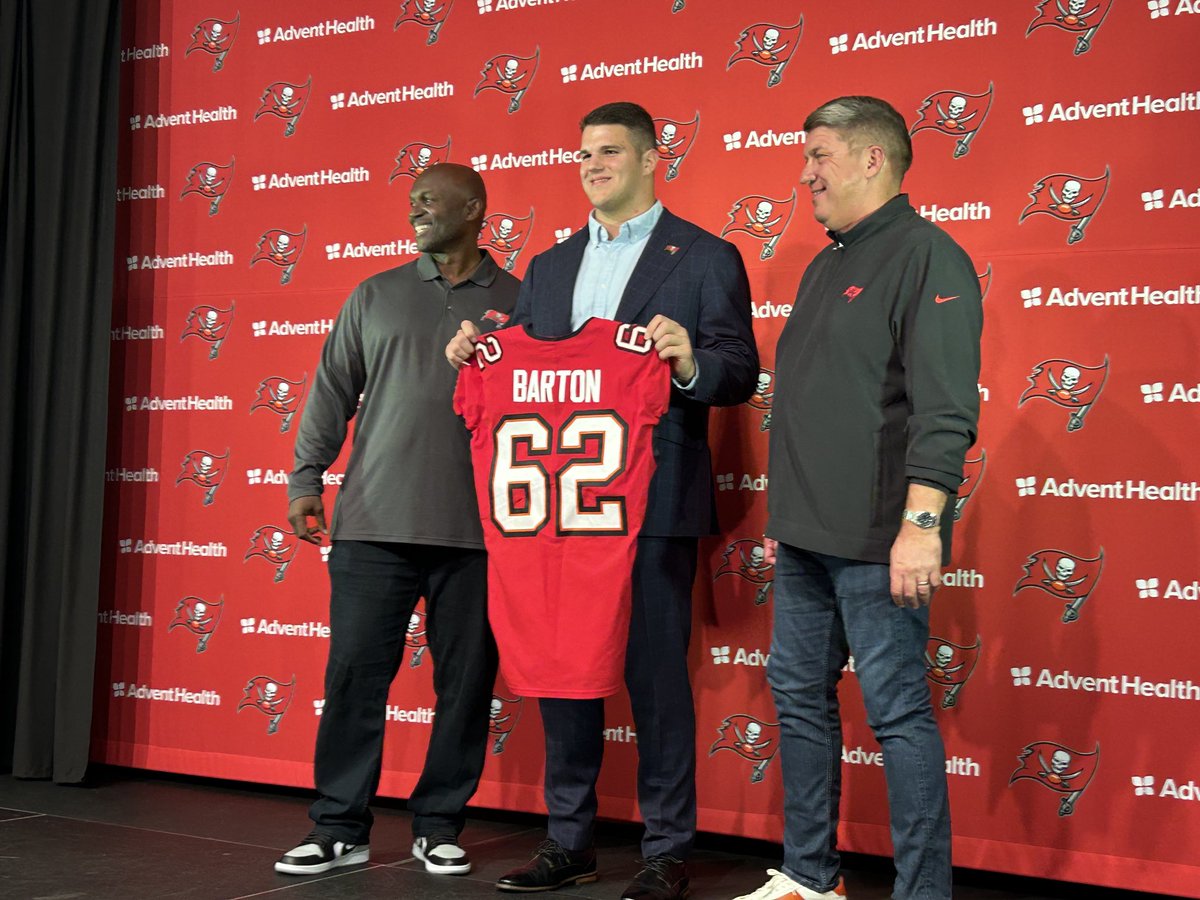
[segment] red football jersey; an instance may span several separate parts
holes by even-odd
[[[659,359],[644,327],[591,318],[577,333],[560,339],[540,339],[520,327],[484,335],[477,345],[473,363],[461,369],[453,404],[470,429],[476,487],[489,561],[489,617],[500,650],[501,670],[511,691],[532,697],[595,698],[615,694],[622,685],[631,601],[633,562],[654,468],[651,432],[670,404],[669,364]]]

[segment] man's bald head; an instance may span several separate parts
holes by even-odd
[[[432,177],[437,178],[443,190],[449,189],[458,191],[463,200],[475,199],[479,201],[480,219],[486,214],[487,201],[485,184],[478,172],[469,166],[446,162],[433,165],[415,180],[414,187],[424,179]]]
[[[410,194],[409,220],[413,226],[418,248],[423,252],[442,254],[475,249],[486,210],[486,190],[479,174],[467,166],[449,163],[442,163],[430,167],[414,181]]]

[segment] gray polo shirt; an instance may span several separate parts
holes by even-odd
[[[433,259],[425,253],[413,262],[375,275],[360,284],[347,299],[324,345],[315,378],[296,433],[294,469],[289,480],[288,499],[323,494],[322,475],[339,456],[351,417],[356,419],[353,445],[331,524],[332,539],[403,542],[473,548],[483,546],[469,447],[469,433],[451,408],[457,373],[445,360],[444,349],[465,319],[478,323],[482,332],[490,329],[489,310],[508,315],[515,307],[520,281],[498,267],[487,252],[471,277],[454,287],[442,277]]]

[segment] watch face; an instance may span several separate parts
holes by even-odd
[[[934,526],[937,521],[937,517],[931,513],[927,512],[922,512],[917,514],[915,524],[923,528],[929,528]]]

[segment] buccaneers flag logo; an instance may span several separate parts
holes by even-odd
[[[1013,596],[1027,588],[1034,588],[1067,602],[1061,619],[1064,624],[1079,620],[1081,609],[1097,586],[1103,569],[1104,553],[1102,546],[1096,557],[1086,558],[1058,549],[1043,549],[1034,552],[1023,565],[1026,574],[1015,584]]]
[[[993,272],[991,263],[989,262],[984,272],[977,275],[980,284],[981,302],[985,301],[990,287]]]
[[[765,770],[779,749],[780,727],[779,723],[769,724],[747,714],[737,714],[725,718],[718,729],[719,737],[709,749],[710,757],[720,750],[729,750],[753,764],[750,778],[751,784],[763,781]]]
[[[774,371],[765,368],[760,370],[757,380],[756,391],[746,402],[748,406],[763,413],[763,417],[760,426],[760,431],[764,432],[769,430],[771,422],[771,414],[774,390]]]
[[[215,360],[223,343],[228,336],[233,318],[235,303],[231,300],[230,308],[224,309],[204,304],[194,307],[190,312],[186,322],[185,329],[180,338],[181,342],[189,336],[195,336],[210,344],[209,359]]]
[[[666,118],[654,118],[653,122],[657,138],[656,147],[659,157],[667,166],[666,181],[674,180],[678,175],[679,169],[693,145],[699,128],[700,114],[696,111],[692,120],[687,122]]]
[[[1033,780],[1060,796],[1058,816],[1067,816],[1073,814],[1076,802],[1086,789],[1095,775],[1099,763],[1100,747],[1098,742],[1092,752],[1082,752],[1053,741],[1037,741],[1024,746],[1018,756],[1019,765],[1010,778],[1009,785],[1023,779]]]
[[[306,393],[307,373],[303,373],[301,380],[294,381],[278,376],[270,376],[259,383],[256,399],[249,408],[251,414],[258,409],[267,409],[281,417],[280,433],[285,433],[289,430],[293,418],[299,410]]]
[[[960,521],[964,508],[973,495],[984,475],[987,460],[986,451],[981,449],[978,456],[965,459],[964,463],[962,480],[954,502],[953,521]]]
[[[260,557],[277,568],[273,583],[280,583],[284,578],[287,569],[293,560],[299,545],[298,541],[294,540],[295,534],[279,526],[265,525],[258,528],[252,536],[250,546],[243,558],[244,563],[253,557]],[[289,541],[289,537],[294,539]]]
[[[413,668],[419,667],[428,648],[426,617],[425,611],[418,608],[413,611],[406,629],[405,640],[405,646],[413,650],[408,667]]]
[[[767,82],[768,89],[781,83],[783,73],[800,41],[803,25],[803,16],[791,27],[768,23],[756,23],[745,28],[735,42],[737,48],[727,63],[727,71],[737,62],[748,60],[771,69]]]
[[[994,85],[990,82],[987,91],[975,94],[954,90],[938,91],[926,97],[919,109],[920,117],[909,132],[913,136],[922,131],[933,130],[957,138],[953,155],[956,160],[969,153],[970,145],[986,119],[992,102]]]
[[[1046,26],[1076,34],[1076,43],[1073,53],[1078,56],[1089,51],[1095,34],[1111,10],[1112,0],[1040,0],[1037,4],[1037,14],[1026,30],[1026,38],[1036,29]]]
[[[306,225],[300,232],[295,233],[275,228],[269,229],[262,234],[258,240],[255,253],[250,262],[251,267],[260,261],[267,261],[281,270],[280,285],[287,285],[291,280],[294,270],[303,251],[306,239]]]
[[[522,708],[523,698],[510,698],[499,695],[493,695],[490,705],[489,718],[489,732],[493,737],[492,754],[499,754],[503,752],[506,742],[519,720]]]
[[[288,137],[294,134],[296,124],[306,105],[311,88],[312,79],[310,75],[308,81],[303,84],[280,81],[270,84],[265,90],[260,100],[260,106],[254,116],[254,122],[266,114],[282,119],[287,123],[283,135]]]
[[[496,251],[505,257],[503,269],[510,272],[515,265],[516,260],[526,243],[533,224],[535,209],[531,207],[528,215],[520,219],[506,213],[493,213],[486,216],[481,224],[479,239],[479,245]]]
[[[945,689],[940,707],[947,709],[956,706],[958,693],[970,678],[978,661],[981,642],[978,634],[973,645],[960,645],[940,637],[932,636],[928,639],[925,655],[927,680],[932,684]]]
[[[758,586],[754,601],[755,605],[761,605],[765,603],[773,583],[773,564],[765,562],[765,550],[762,542],[752,539],[738,539],[729,544],[724,551],[722,564],[714,574],[713,582],[725,575],[733,575]]]
[[[1098,399],[1106,383],[1108,375],[1109,362],[1107,354],[1100,366],[1086,366],[1067,359],[1050,359],[1038,363],[1027,378],[1029,385],[1019,399],[1018,408],[1031,399],[1044,399],[1071,412],[1066,426],[1068,432],[1078,431],[1084,424],[1084,417]]]
[[[525,57],[508,54],[498,54],[487,61],[481,71],[482,78],[474,90],[473,97],[477,97],[480,92],[491,89],[510,95],[508,114],[515,113],[520,107],[525,94],[529,88],[536,73],[540,57],[540,47],[536,47],[532,56]]]
[[[185,52],[185,58],[197,50],[207,53],[214,58],[213,65],[213,72],[221,71],[225,58],[231,49],[237,35],[240,22],[240,13],[235,19],[226,21],[214,18],[203,19],[195,27],[192,34],[192,40]]]
[[[1043,214],[1071,224],[1067,240],[1068,246],[1077,243],[1085,237],[1085,231],[1091,220],[1098,211],[1107,193],[1111,170],[1106,166],[1104,175],[1091,179],[1067,173],[1057,173],[1046,176],[1037,182],[1029,195],[1031,201],[1023,210],[1019,218],[1019,224],[1034,215]]]
[[[729,213],[729,221],[720,233],[722,237],[731,233],[746,233],[763,242],[759,259],[768,261],[774,254],[775,248],[790,221],[796,200],[796,192],[794,188],[791,196],[783,201],[760,195],[748,195],[736,201]]]
[[[412,142],[401,148],[395,158],[396,166],[389,175],[389,183],[400,177],[410,177],[414,180],[426,171],[429,167],[450,161],[451,139],[449,135],[443,145],[433,145],[422,142]]]
[[[206,450],[194,450],[189,452],[183,461],[175,483],[177,485],[184,481],[189,481],[204,489],[203,505],[207,506],[212,504],[217,490],[221,484],[226,471],[229,452],[228,447],[224,455],[218,455]]]
[[[217,214],[221,202],[231,184],[234,168],[234,159],[231,158],[230,164],[222,165],[207,161],[198,163],[190,169],[184,189],[180,195],[180,199],[193,193],[210,200],[209,215],[213,216]]]
[[[207,649],[207,645],[219,622],[223,608],[223,599],[213,602],[207,601],[195,596],[187,596],[180,600],[175,609],[175,617],[168,626],[168,631],[181,626],[198,637],[197,653],[202,653]]]
[[[435,44],[439,38],[439,34],[453,6],[453,0],[404,0],[399,16],[394,25],[394,30],[398,30],[401,25],[407,22],[413,22],[428,29],[427,46]]]
[[[277,680],[263,674],[250,679],[244,689],[244,695],[237,708],[237,713],[250,706],[269,717],[267,734],[276,734],[280,722],[292,700],[295,684],[295,675],[287,684],[282,684]]]

